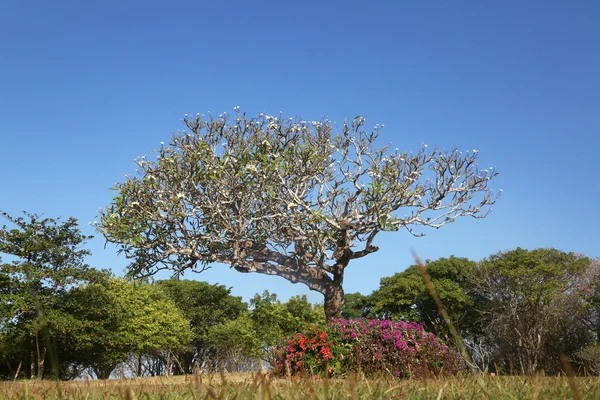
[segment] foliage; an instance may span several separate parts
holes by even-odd
[[[357,292],[353,293],[345,294],[344,299],[344,306],[342,309],[342,317],[345,319],[373,318],[373,304],[372,297]]]
[[[210,361],[216,362],[219,357],[218,352],[227,349],[214,340],[215,328],[230,323],[237,328],[241,327],[234,322],[247,311],[247,306],[240,297],[232,296],[231,289],[221,285],[212,285],[205,282],[171,279],[171,280],[156,281],[156,285],[166,293],[183,313],[184,317],[188,320],[192,331],[192,338],[189,348],[177,352],[176,357],[178,361],[174,366],[174,374],[193,374],[195,366],[201,366]],[[243,344],[242,348],[246,349],[248,344]]]
[[[114,303],[125,315],[125,323],[120,327],[120,331],[135,347],[134,352],[151,352],[166,349],[175,350],[186,346],[191,338],[191,334],[188,320],[184,317],[183,313],[171,299],[159,288],[153,285],[147,284],[132,283],[117,279],[111,280],[110,291]]]
[[[308,301],[307,295],[297,295],[289,298],[283,305],[291,317],[287,322],[284,330],[286,334],[290,332],[298,332],[306,328],[307,325],[325,324],[325,316],[323,308],[318,305],[314,305]]]
[[[427,150],[425,145],[415,154],[374,147],[381,128],[378,124],[369,132],[365,126],[365,119],[359,116],[343,125],[340,133],[334,133],[334,127],[328,119],[320,122],[261,115],[257,118],[251,118],[237,109],[234,117],[223,114],[216,118],[186,116],[184,120],[187,129],[174,135],[170,143],[160,147],[156,161],[142,158],[137,161],[140,174],[115,185],[116,198],[101,214],[99,229],[108,241],[115,243],[131,260],[130,273],[137,276],[151,275],[163,268],[169,268],[179,274],[189,269],[201,271],[216,262],[227,264],[241,272],[255,272],[283,277],[293,283],[300,282],[325,296],[325,312],[329,321],[341,316],[344,271],[351,261],[377,251],[374,240],[379,232],[406,229],[417,236],[423,234],[413,229],[421,226],[438,228],[463,216],[483,218],[496,197],[487,186],[497,172],[477,167],[477,150],[470,152]]]
[[[305,330],[308,325],[321,324],[325,323],[325,318],[322,307],[312,305],[305,295],[291,297],[287,302],[283,303],[274,295],[265,290],[261,295],[257,294],[250,301],[250,310],[235,320],[228,321],[211,328],[209,332],[209,342],[218,357],[214,357],[215,361],[224,361],[222,366],[227,366],[227,370],[240,370],[240,364],[243,369],[252,364],[256,370],[256,361],[263,360],[272,365],[274,348],[281,344],[282,340],[296,332]],[[232,361],[237,356],[237,363]]]
[[[584,368],[587,373],[595,375],[600,375],[600,344],[593,344],[585,347],[575,354],[576,360],[580,361]]]
[[[308,372],[312,374],[316,372],[334,374],[360,372],[368,376],[391,374],[397,377],[417,377],[426,374],[455,373],[462,370],[462,365],[458,354],[439,342],[433,334],[425,332],[422,325],[410,322],[395,322],[387,320],[360,320],[339,320],[329,323],[327,329],[312,328],[305,334],[295,334],[280,352],[275,368],[276,373],[282,374],[288,371],[292,373]]]
[[[308,301],[306,296],[299,296],[293,297],[285,303],[281,303],[276,294],[269,293],[268,291],[264,291],[262,295],[256,295],[250,300],[251,312],[251,318],[254,323],[254,328],[257,335],[261,340],[262,349],[267,353],[273,347],[279,345],[283,338],[304,330],[308,324],[314,324],[324,322],[324,317],[322,309],[315,308]]]
[[[165,351],[174,352],[187,346],[191,338],[191,334],[188,322],[172,300],[157,287],[149,284],[140,284],[130,283],[120,279],[112,279],[104,284],[95,284],[75,288],[66,295],[60,306],[65,319],[62,331],[57,333],[57,342],[63,361],[74,362],[93,369],[98,378],[108,378],[117,365],[125,360],[129,354],[160,354]]]
[[[585,317],[586,322],[594,333],[596,343],[600,344],[600,258],[594,258],[591,262],[589,267],[585,275],[578,285],[577,290],[582,296],[586,303],[588,311],[586,319]]]
[[[398,320],[422,322],[427,330],[447,337],[449,333],[445,323],[431,294],[425,284],[424,279],[417,266],[413,265],[402,272],[381,279],[380,286],[371,296],[372,308],[374,313],[380,318]],[[476,301],[470,292],[469,274],[475,269],[475,262],[462,258],[452,256],[432,261],[427,261],[426,266],[434,288],[449,316],[453,325],[464,335],[471,336],[477,329],[475,321],[476,315],[474,307]]]
[[[208,334],[208,344],[213,351],[214,357],[213,361],[220,367],[225,369],[229,372],[256,370],[258,362],[266,355],[263,353],[264,343],[264,339],[257,334],[255,324],[248,313],[244,313],[239,318],[221,323],[210,328]]]
[[[385,373],[391,373],[399,377],[414,377],[426,374],[438,374],[442,373],[452,374],[462,370],[462,366],[459,355],[444,345],[431,333],[426,332],[421,324],[410,322],[383,320],[339,320],[331,325],[339,330],[342,342],[352,344],[352,356],[349,361],[352,369],[370,375]]]
[[[2,289],[3,295],[0,299],[0,323],[2,342],[12,344],[0,346],[2,357],[11,370],[15,371],[18,365],[24,365],[20,372],[39,377],[50,376],[50,370],[45,367],[45,361],[50,359],[53,376],[60,376],[57,348],[58,333],[65,330],[68,318],[61,310],[59,303],[69,289],[79,284],[105,281],[108,275],[106,271],[98,271],[88,266],[83,260],[91,253],[81,247],[90,237],[83,235],[80,230],[76,219],[71,217],[66,220],[47,218],[25,212],[25,217],[12,217],[5,213],[1,215],[12,224],[12,228],[5,225],[0,228],[0,252],[8,256],[11,261],[0,264],[0,274],[4,283]]]
[[[554,249],[538,249],[530,251],[519,248],[518,249],[494,255],[483,261],[472,278],[473,285],[479,299],[480,325],[485,331],[488,341],[494,343],[497,364],[511,370],[518,370],[526,374],[532,374],[541,368],[548,372],[555,372],[563,366],[557,356],[562,352],[571,355],[591,340],[589,328],[584,322],[587,311],[585,302],[578,289],[580,279],[588,269],[590,262],[588,258]]]
[[[60,359],[64,362],[76,363],[82,366],[82,370],[86,368],[92,368],[98,377],[107,378],[116,365],[124,360],[129,352],[133,350],[134,344],[123,333],[122,327],[129,322],[122,307],[117,306],[114,295],[111,291],[112,283],[95,284],[73,288],[61,300],[60,307],[65,317],[64,325],[58,333],[59,342],[57,347],[61,350]]]
[[[343,368],[344,353],[348,354],[348,351],[339,340],[332,339],[328,334],[328,329],[321,329],[313,326],[304,333],[296,333],[287,342],[286,346],[276,351],[277,357],[273,365],[275,374],[279,376],[301,374],[331,376],[343,374]]]

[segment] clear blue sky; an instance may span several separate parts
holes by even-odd
[[[478,260],[502,249],[551,247],[600,257],[600,182],[597,162],[600,146],[600,1],[504,1],[500,2],[422,1],[327,2],[29,1],[3,1],[0,6],[0,209],[17,216],[23,209],[52,217],[74,215],[89,233],[98,208],[109,204],[112,185],[135,171],[134,157],[149,153],[180,127],[183,114],[231,111],[237,105],[252,114],[280,112],[309,119],[325,117],[338,122],[362,113],[370,124],[385,124],[380,143],[414,151],[422,144],[480,150],[481,164],[497,167],[501,174],[493,186],[505,191],[487,220],[464,219],[417,240],[404,232],[381,236],[380,251],[348,267],[345,291],[369,293],[378,286],[380,278],[402,270],[412,263],[411,246],[424,258],[432,259],[453,254]],[[238,273],[220,265],[196,278],[233,286],[235,294],[248,297],[267,288],[284,298],[309,291],[280,278]],[[89,264],[122,273],[127,261],[98,236],[88,244],[94,253]],[[314,292],[309,299],[320,302],[320,296]]]

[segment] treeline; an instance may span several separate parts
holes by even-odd
[[[98,378],[114,376],[152,376],[170,374],[192,374],[196,368],[205,371],[243,371],[256,370],[269,363],[273,348],[282,343],[282,339],[305,330],[307,325],[325,324],[324,306],[311,304],[305,296],[296,296],[283,303],[273,294],[265,292],[245,303],[225,286],[190,280],[134,281],[113,277],[109,272],[92,268],[83,261],[89,252],[81,248],[88,238],[82,234],[75,219],[59,220],[26,214],[24,219],[5,216],[13,225],[0,230],[0,314],[0,379],[49,378],[73,379],[86,374]],[[493,255],[477,263],[464,258],[451,257],[426,262],[426,269],[414,265],[404,271],[382,279],[379,288],[369,295],[355,293],[345,295],[344,317],[417,321],[450,345],[464,350],[464,357],[474,370],[502,373],[557,373],[565,369],[563,354],[576,371],[597,374],[600,361],[600,261],[554,249],[516,250]],[[448,319],[443,318],[440,306],[447,312]],[[432,290],[440,300],[436,304]]]
[[[82,235],[75,218],[64,221],[27,214],[24,219],[5,216],[13,225],[12,230],[5,226],[0,229],[0,251],[6,259],[0,259],[0,379],[49,378],[74,379],[86,373],[93,377],[106,378],[114,374],[129,376],[151,376],[169,374],[190,374],[197,368],[216,371],[221,368],[231,371],[256,370],[265,353],[284,337],[301,330],[308,324],[324,323],[323,307],[312,305],[305,296],[296,296],[283,303],[274,295],[267,292],[255,296],[248,305],[240,297],[232,296],[229,287],[202,282],[176,279],[152,282],[135,282],[113,277],[109,272],[95,269],[84,263],[84,259],[90,253],[80,248],[89,237]]]
[[[197,366],[202,371],[248,371],[260,369],[258,361],[263,360],[268,351],[283,338],[303,329],[307,323],[321,323],[325,321],[322,308],[311,304],[305,296],[296,296],[283,303],[273,294],[266,292],[251,299],[250,304],[243,302],[241,297],[232,296],[228,287],[189,280],[166,280],[149,283],[135,283],[105,275],[104,279],[78,280],[76,287],[63,288],[53,275],[48,277],[46,283],[53,285],[58,283],[57,290],[50,294],[49,286],[40,287],[33,296],[26,286],[28,282],[13,282],[10,296],[4,298],[3,307],[11,312],[2,316],[0,358],[0,374],[3,378],[26,377],[72,379],[82,376],[85,371],[89,376],[105,379],[111,376],[147,376],[192,374]],[[15,307],[6,306],[8,298]]]
[[[534,374],[543,371],[551,375],[565,370],[567,361],[579,373],[598,374],[600,365],[600,260],[552,249],[538,249],[530,251],[520,248],[496,254],[476,263],[465,258],[450,257],[426,262],[426,272],[416,264],[404,271],[382,279],[379,288],[369,295],[347,294],[343,317],[402,320],[422,322],[427,329],[458,348],[462,346],[473,369],[498,373]],[[448,321],[443,317],[426,281],[430,282],[448,316]],[[450,326],[456,329],[458,336],[453,335]]]

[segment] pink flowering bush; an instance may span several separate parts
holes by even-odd
[[[395,322],[387,320],[338,320],[322,328],[313,328],[306,334],[297,334],[287,342],[287,346],[279,350],[275,364],[275,373],[284,375],[288,371],[292,374],[301,373],[338,375],[361,372],[368,376],[390,374],[399,377],[417,377],[426,374],[453,374],[464,368],[460,355],[443,344],[431,333],[425,332],[422,325],[414,322]]]

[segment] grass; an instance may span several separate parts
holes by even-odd
[[[567,399],[571,398],[600,399],[600,377],[575,378],[571,382],[565,377],[518,377],[514,376],[500,377],[473,375],[446,378],[422,380],[359,380],[347,379],[330,380],[306,378],[279,379],[261,374],[243,374],[209,375],[200,374],[191,376],[165,377],[98,381],[77,381],[63,382],[41,381],[0,382],[0,399],[18,399],[169,399],[437,399]],[[575,392],[572,385],[576,386]]]

